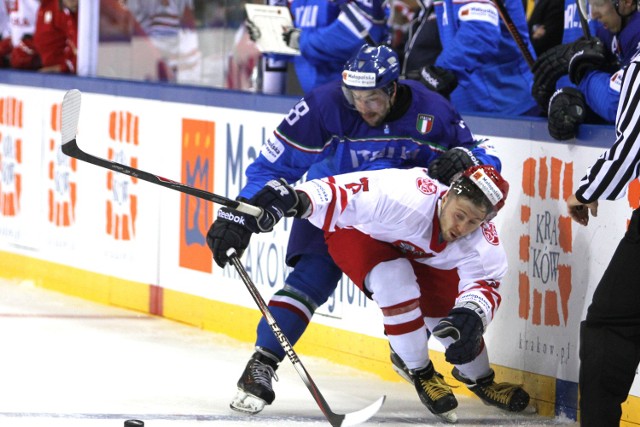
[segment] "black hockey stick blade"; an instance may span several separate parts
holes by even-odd
[[[262,209],[252,205],[234,200],[200,189],[122,164],[95,156],[85,152],[77,145],[76,134],[79,121],[81,100],[81,92],[75,88],[65,94],[62,104],[61,132],[62,142],[61,148],[63,153],[76,159],[149,182],[225,206],[229,207],[256,217],[261,215]]]
[[[271,328],[281,346],[310,392],[319,407],[329,422],[334,427],[340,427],[353,426],[365,422],[377,413],[384,403],[386,396],[383,396],[370,405],[360,410],[345,414],[338,414],[333,412],[297,355],[288,339],[283,333],[269,309],[267,305],[249,276],[233,248],[227,252],[228,257],[255,301],[268,324]]]

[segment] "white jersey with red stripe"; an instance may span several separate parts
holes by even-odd
[[[33,35],[35,31],[35,27],[37,14],[40,4],[40,0],[5,0],[6,8],[9,15],[9,20],[10,32],[13,46],[17,46],[25,35]]]
[[[425,168],[389,169],[371,171],[363,171],[308,181],[296,187],[298,191],[306,192],[311,201],[311,213],[307,220],[326,231],[334,231],[338,228],[353,228],[378,240],[393,244],[409,258],[441,270],[456,270],[460,279],[458,286],[459,293],[456,304],[472,301],[481,306],[487,317],[487,321],[491,320],[500,302],[499,285],[507,270],[507,258],[494,224],[489,221],[468,235],[452,242],[441,241],[438,215],[442,196],[449,188],[445,185],[428,177]]]

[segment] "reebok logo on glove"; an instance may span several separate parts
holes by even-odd
[[[440,83],[438,79],[433,76],[424,68],[421,71],[421,76],[424,80],[424,81],[430,85],[437,91],[438,88]]]
[[[477,166],[481,164],[480,162],[473,153],[472,151],[464,147],[454,147],[453,150],[462,150],[466,154],[469,156],[469,160],[473,163],[473,166]]]
[[[228,220],[228,221],[236,223],[240,225],[245,225],[245,217],[243,216],[239,216],[235,215],[231,212],[226,211],[222,210],[218,210],[218,218]]]

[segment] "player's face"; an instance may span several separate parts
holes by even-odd
[[[448,194],[443,197],[442,207],[439,218],[442,239],[447,242],[452,242],[473,232],[482,224],[486,217],[486,211],[482,208],[472,203],[468,198]]]
[[[381,89],[376,89],[372,90],[356,90],[352,91],[352,95],[355,108],[360,114],[363,119],[369,126],[374,127],[379,126],[390,111],[391,106],[390,97]]]
[[[617,12],[611,0],[589,0],[591,8],[591,15],[593,19],[599,21],[608,30],[614,33],[621,31],[622,21],[620,16]],[[623,6],[624,1],[620,0],[620,4],[621,12],[623,12],[624,4]]]

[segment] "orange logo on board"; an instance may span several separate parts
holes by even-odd
[[[135,227],[137,215],[138,199],[133,190],[138,180],[125,174],[109,171],[107,175],[107,188],[112,196],[107,199],[106,210],[106,232],[117,240],[131,240],[135,234]],[[110,146],[108,150],[108,159],[115,162],[137,168],[139,159],[131,154],[139,144],[138,136],[139,128],[139,117],[127,111],[111,111],[109,119],[109,130]]]
[[[206,234],[213,219],[213,203],[190,195],[182,194],[181,199],[180,230],[180,245],[179,266],[208,273],[212,271],[212,256],[206,244]],[[212,192],[214,187],[213,182],[214,148],[215,142],[215,122],[189,119],[182,119],[182,182],[190,186]]]
[[[627,195],[627,199],[630,207],[634,210],[640,207],[640,180],[635,179],[630,182],[628,188]],[[629,224],[630,220],[631,219],[627,219],[627,228]]]
[[[48,221],[59,227],[69,227],[75,220],[76,194],[76,183],[71,179],[77,168],[77,163],[76,159],[64,155],[61,150],[60,139],[61,109],[61,104],[53,104],[51,108],[49,127],[48,148],[48,178],[49,182],[48,197]]]
[[[0,184],[0,215],[5,216],[16,216],[20,210],[20,201],[22,186],[22,175],[21,171],[22,159],[22,155],[23,101],[10,97],[5,98],[0,98],[0,171],[1,175]]]
[[[573,163],[565,162],[553,157],[543,157],[538,159],[530,158],[523,162],[522,185],[523,194],[536,200],[536,211],[530,205],[522,204],[520,214],[522,224],[526,225],[526,232],[520,236],[519,247],[520,268],[519,273],[519,316],[535,325],[558,326],[567,324],[568,316],[568,304],[572,289],[571,266],[565,263],[572,250],[572,231],[570,216],[559,214],[566,212],[565,201],[573,192]]]

